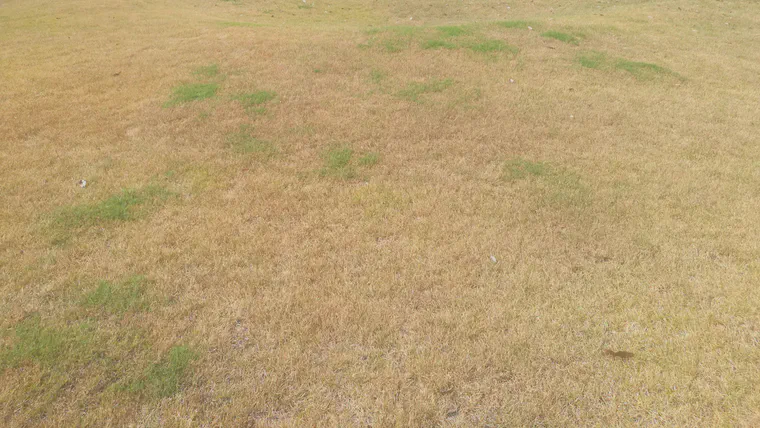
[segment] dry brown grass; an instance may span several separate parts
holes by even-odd
[[[0,421],[2,426],[312,426],[619,426],[623,425],[752,426],[760,425],[760,144],[760,7],[756,1],[620,1],[607,3],[544,0],[508,2],[392,1],[327,3],[275,0],[128,2],[13,0],[0,4]],[[171,104],[173,88],[192,84],[217,85],[211,98]],[[274,94],[252,110],[239,100],[261,91]],[[578,45],[540,36],[546,30],[574,35]],[[446,38],[446,49],[424,49],[426,40]],[[481,44],[516,47],[518,52],[472,48]],[[466,35],[435,27],[467,24]],[[499,25],[517,20],[541,26]],[[581,58],[605,58],[599,67]]]

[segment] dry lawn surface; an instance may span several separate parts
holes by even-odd
[[[160,1],[8,0],[0,2],[0,426],[632,426],[759,426],[760,420],[760,3],[753,0],[531,0],[334,0],[164,0]]]

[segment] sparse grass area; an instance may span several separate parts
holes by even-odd
[[[760,70],[756,37],[760,13],[758,1],[629,0],[597,3],[551,0],[528,2],[421,0],[315,2],[298,0],[113,2],[12,0],[0,5],[0,124],[0,427],[137,426],[392,427],[759,426],[760,237],[760,151],[757,141]],[[541,37],[548,29],[563,33],[559,40]]]
[[[577,45],[580,43],[580,39],[572,34],[556,31],[547,31],[541,34],[542,37],[547,38],[558,40],[570,44]]]
[[[426,94],[437,93],[442,92],[454,84],[453,80],[449,79],[439,79],[435,80],[431,80],[427,82],[413,82],[407,85],[407,87],[397,93],[398,96],[409,101],[418,102],[422,101],[421,97]]]
[[[219,88],[218,83],[191,83],[187,84],[182,84],[176,87],[172,91],[172,95],[170,100],[164,104],[164,107],[173,107],[182,104],[207,99],[215,96]]]

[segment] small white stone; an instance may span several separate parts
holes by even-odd
[[[509,79],[509,83],[515,83],[515,80],[511,78]]]
[[[534,29],[530,26],[528,26],[528,29],[532,31]]]
[[[495,256],[491,255],[490,255],[489,259],[490,257],[490,259],[493,263],[497,263],[497,260]]]

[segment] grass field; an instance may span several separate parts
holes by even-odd
[[[96,2],[88,0],[8,0],[0,2],[0,426],[65,426],[760,426],[760,3],[753,0],[512,0],[335,0],[151,0]]]

